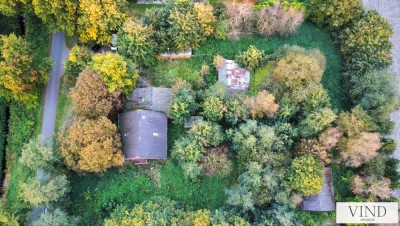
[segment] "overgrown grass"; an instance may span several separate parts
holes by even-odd
[[[270,74],[271,74],[274,67],[274,66],[273,62],[268,62],[267,64],[260,68],[256,69],[255,73],[254,74],[251,78],[251,84],[249,92],[251,94],[253,94],[259,91],[262,87]]]
[[[297,45],[308,49],[319,48],[326,58],[326,69],[322,79],[323,86],[327,89],[334,108],[341,110],[346,108],[344,104],[347,98],[341,84],[342,58],[340,53],[335,47],[334,41],[331,33],[310,23],[306,22],[301,26],[296,34],[288,36],[277,36],[265,38],[258,35],[251,35],[240,38],[240,40],[221,40],[211,39],[202,44],[200,48],[195,51],[193,57],[189,62],[195,69],[200,69],[202,63],[207,63],[212,69],[213,61],[213,56],[218,54],[228,59],[233,59],[238,52],[246,50],[251,44],[260,49],[264,50],[266,54],[270,54],[285,44],[292,45]],[[206,82],[211,83],[216,80],[216,73],[214,69],[212,75],[206,79]]]
[[[70,88],[72,88],[72,84],[68,83],[65,76],[64,75],[61,79],[60,84],[60,88],[58,96],[57,110],[56,121],[56,128],[55,130],[57,133],[66,120],[66,117],[68,117],[68,113],[70,110],[72,106],[72,102],[68,95]]]
[[[214,209],[220,207],[224,204],[226,198],[225,193],[225,188],[229,186],[234,179],[233,177],[219,177],[213,176],[200,178],[199,181],[191,181],[185,178],[181,169],[172,162],[168,161],[162,165],[144,166],[137,167],[130,163],[126,164],[122,169],[111,169],[102,175],[92,174],[87,174],[84,176],[80,176],[73,174],[70,179],[72,187],[71,201],[73,203],[70,211],[76,215],[80,215],[86,225],[101,225],[103,221],[117,204],[123,204],[131,206],[155,196],[165,196],[177,201],[183,205],[186,209],[197,209],[201,208]]]
[[[129,3],[128,6],[128,14],[133,17],[137,17],[139,18],[143,16],[145,14],[146,10],[146,9],[157,8],[161,8],[165,6],[161,4],[143,4]]]

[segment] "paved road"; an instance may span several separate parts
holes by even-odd
[[[391,39],[393,46],[392,54],[393,58],[393,63],[391,69],[398,74],[397,80],[400,81],[400,0],[362,0],[363,5],[367,9],[372,9],[378,11],[379,14],[388,20],[391,24],[393,28],[394,33]],[[393,132],[390,136],[391,138],[396,140],[398,143],[396,150],[393,155],[395,158],[400,160],[400,109],[399,111],[393,112],[390,116],[391,121],[395,122],[395,126]],[[396,189],[393,193],[396,197],[400,199],[400,190]],[[399,93],[400,92],[400,88],[398,88]],[[399,82],[396,84],[400,84]]]
[[[44,107],[43,114],[42,124],[42,128],[41,133],[43,137],[49,137],[53,135],[55,131],[56,115],[59,88],[60,84],[60,79],[64,72],[64,63],[68,57],[69,51],[65,44],[65,37],[64,33],[53,33],[52,38],[51,54],[51,58],[53,62],[53,67],[51,73],[51,75],[46,87]],[[38,169],[36,173],[36,179],[39,180],[48,177],[48,174],[40,169]],[[45,210],[41,208],[33,208],[32,213],[32,219],[34,219]]]

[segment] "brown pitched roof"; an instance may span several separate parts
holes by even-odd
[[[308,211],[334,211],[336,208],[336,206],[334,198],[334,190],[332,178],[332,174],[331,170],[328,166],[324,171],[324,185],[319,194],[307,197],[305,197],[301,205],[301,209]]]
[[[132,111],[126,112],[119,115],[118,123],[122,142],[122,149],[127,160],[150,159],[167,159],[167,115],[164,113],[145,110],[134,110]]]

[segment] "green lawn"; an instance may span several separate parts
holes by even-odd
[[[143,16],[146,10],[146,9],[155,8],[161,8],[165,6],[161,4],[141,4],[129,3],[128,6],[128,14],[133,17],[137,17],[139,18]]]
[[[70,179],[72,187],[71,199],[72,203],[70,211],[74,214],[81,216],[84,221],[87,225],[101,225],[104,219],[117,204],[124,204],[132,206],[133,204],[141,202],[155,196],[165,196],[177,201],[183,205],[186,209],[196,209],[203,208],[214,209],[222,206],[226,199],[224,191],[235,178],[234,176],[226,177],[220,177],[214,176],[201,178],[197,181],[193,182],[184,178],[182,170],[169,160],[163,164],[155,164],[154,161],[151,165],[137,167],[131,163],[127,163],[122,169],[110,169],[102,175],[94,174],[87,174],[84,176],[79,176],[73,173]],[[150,169],[153,165],[154,169]]]
[[[254,74],[251,78],[251,84],[249,92],[251,94],[253,94],[257,92],[261,89],[268,77],[272,72],[274,68],[274,63],[272,62],[268,62],[267,64],[262,67],[257,69]]]
[[[340,52],[336,49],[333,38],[330,32],[319,28],[310,23],[305,22],[300,28],[297,34],[283,37],[277,36],[265,38],[258,35],[255,35],[243,37],[239,40],[222,40],[210,39],[194,52],[194,55],[190,62],[194,67],[199,69],[202,63],[206,63],[212,68],[213,56],[217,54],[229,59],[234,59],[237,53],[245,50],[251,45],[253,45],[260,49],[264,50],[266,54],[270,54],[285,44],[292,45],[297,45],[308,49],[319,48],[326,58],[326,69],[322,79],[323,86],[328,90],[334,108],[341,110],[345,108],[344,102],[345,103],[347,98],[341,84],[342,58]],[[206,78],[207,83],[211,83],[216,80],[215,70],[210,77]]]

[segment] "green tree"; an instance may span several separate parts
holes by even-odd
[[[309,0],[304,2],[307,8],[306,11],[310,20],[314,22],[319,26],[326,26],[331,30],[343,28],[341,27],[348,25],[353,21],[361,16],[363,9],[361,2],[357,0]]]
[[[13,214],[5,211],[3,204],[1,204],[0,207],[0,224],[6,226],[18,226],[20,225],[18,221],[18,216],[16,216]]]
[[[38,219],[32,222],[32,225],[35,226],[77,226],[79,221],[79,219],[75,217],[70,216],[69,217],[67,213],[62,210],[58,208],[54,209],[54,210],[47,212],[41,214]]]
[[[154,64],[156,59],[155,56],[157,52],[157,44],[154,38],[155,32],[152,26],[147,25],[143,24],[139,19],[130,18],[123,23],[123,27],[119,30],[118,35],[117,44],[119,52],[125,57],[140,65],[150,66]]]
[[[59,176],[51,177],[47,179],[37,180],[34,178],[20,184],[20,196],[22,200],[28,203],[33,206],[40,206],[48,204],[52,202],[56,202],[61,201],[61,199],[70,191],[69,182],[64,174]]]
[[[124,59],[121,55],[113,53],[108,53],[104,54],[97,54],[93,56],[93,60],[90,68],[101,75],[103,80],[105,84],[108,88],[109,92],[122,91],[125,95],[129,95],[129,94],[135,86],[138,77],[138,73],[133,64],[130,62]]]
[[[353,22],[351,26],[343,30],[343,32],[339,35],[338,39],[340,43],[340,50],[344,57],[346,70],[351,76],[361,75],[374,68],[383,68],[390,65],[392,62],[392,58],[391,54],[392,44],[389,39],[393,33],[392,28],[388,21],[382,17],[375,11],[369,11],[363,14],[361,18]]]
[[[334,122],[337,116],[336,115],[330,108],[322,108],[307,115],[305,119],[301,121],[299,131],[302,136],[307,137],[313,136],[318,134],[319,133],[320,133],[325,129],[333,122]]]
[[[37,105],[39,96],[38,89],[48,81],[51,64],[51,60],[47,57],[39,59],[38,57],[34,57],[32,45],[22,38],[12,34],[8,35],[10,36],[1,36],[0,41],[1,56],[0,57],[0,95],[7,97],[5,98],[13,99],[24,104],[27,107],[31,108]]]
[[[314,159],[311,155],[304,155],[293,160],[291,168],[292,170],[289,178],[292,188],[298,191],[301,195],[308,196],[318,194],[322,188],[324,183],[323,169],[323,165],[319,162]]]
[[[64,158],[66,166],[70,169],[77,171],[97,172],[95,173],[103,172],[113,166],[118,166],[122,165],[124,160],[123,155],[120,149],[121,145],[120,136],[117,132],[117,127],[107,118],[103,116],[96,119],[79,119],[72,124],[66,131],[61,131],[59,134],[60,149],[61,153]]]
[[[44,138],[39,136],[38,138],[32,139],[22,147],[21,158],[20,156],[19,160],[22,164],[28,167],[33,170],[42,169],[42,170],[51,171],[56,163],[60,163],[61,157],[55,147],[54,142],[51,138]]]
[[[210,146],[215,147],[222,143],[224,139],[224,134],[220,125],[216,123],[205,121],[200,121],[193,125],[193,127],[189,130],[189,134],[191,135],[203,145],[203,146],[208,147]]]
[[[363,132],[369,132],[374,130],[376,126],[375,125],[372,121],[372,119],[360,106],[356,106],[350,111],[352,112],[342,112],[337,119],[336,123],[341,132],[342,132],[348,137],[352,137],[357,135]]]
[[[240,66],[243,66],[247,68],[252,71],[257,68],[260,64],[263,57],[264,53],[262,50],[258,50],[255,46],[251,45],[247,50],[236,55],[236,60]]]
[[[0,12],[4,15],[9,16],[16,15],[21,12],[22,9],[24,5],[28,3],[26,0],[1,0],[0,3]]]
[[[173,88],[174,90],[172,103],[170,108],[168,111],[168,113],[174,121],[174,122],[179,124],[183,124],[185,120],[186,119],[197,109],[196,96],[195,91],[194,93],[190,86],[176,87],[176,85],[180,83],[178,82]]]
[[[184,137],[182,137],[178,139],[175,143],[173,148],[172,157],[180,162],[194,162],[198,161],[205,152],[204,148],[197,140],[192,137],[188,136]]]
[[[65,73],[66,75],[74,78],[78,76],[88,65],[91,61],[92,60],[92,56],[91,52],[87,47],[75,45],[71,50],[69,54],[68,59],[65,65]]]
[[[224,114],[227,110],[223,100],[215,96],[208,96],[204,101],[202,105],[203,109],[202,115],[207,119],[213,121],[219,121],[223,118]]]

